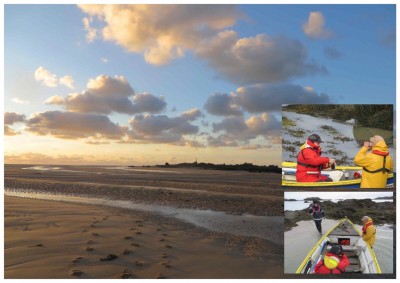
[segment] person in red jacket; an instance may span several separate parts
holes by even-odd
[[[340,274],[345,272],[345,268],[350,265],[349,259],[347,257],[343,252],[341,245],[333,244],[330,249],[330,251],[326,253],[325,257],[319,261],[317,263],[314,268],[314,273],[317,274]]]
[[[320,136],[316,134],[311,134],[308,138],[305,144],[302,146],[297,158],[297,163],[296,178],[297,182],[311,182],[332,181],[331,179],[321,174],[322,169],[326,169],[330,167],[335,164],[335,160],[327,157],[321,157],[321,150],[320,143],[322,143]]]

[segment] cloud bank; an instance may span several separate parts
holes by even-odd
[[[94,79],[90,80],[87,85],[87,89],[80,93],[75,93],[68,95],[65,99],[61,96],[53,96],[46,100],[46,104],[63,105],[68,110],[73,112],[90,113],[109,114],[113,112],[127,114],[132,114],[148,112],[151,113],[157,113],[161,111],[166,107],[166,103],[162,97],[157,97],[148,93],[138,93],[136,94],[125,77],[121,76],[112,77],[104,75],[100,75]]]
[[[233,25],[241,16],[234,5],[77,5],[88,16],[83,19],[84,27],[87,32],[87,40],[92,41],[98,36],[107,41],[114,42],[123,47],[129,52],[144,53],[145,60],[149,63],[157,65],[165,64],[175,58],[182,57],[187,49],[192,49],[204,38],[209,36],[220,30]],[[104,25],[101,29],[95,29],[92,24],[97,21],[99,25]]]
[[[281,111],[281,105],[290,103],[295,104],[325,104],[330,102],[329,95],[322,93],[318,94],[313,88],[290,84],[259,84],[246,87],[239,87],[236,91],[229,94],[224,94],[218,93],[209,95],[204,107],[208,113],[219,116],[240,116],[244,115],[244,111],[251,113],[274,112]]]

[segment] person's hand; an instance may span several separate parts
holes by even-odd
[[[329,158],[329,163],[330,165],[335,164],[336,166],[335,159],[333,159]]]
[[[370,148],[371,147],[371,143],[367,141],[364,142],[364,147]]]

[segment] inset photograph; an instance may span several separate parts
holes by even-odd
[[[395,209],[393,192],[285,192],[285,198],[284,205],[285,209],[284,256],[284,268],[286,274],[370,274],[393,273],[394,259],[394,241]]]
[[[352,188],[375,189],[394,188],[394,165],[395,157],[393,127],[393,105],[296,105],[283,105],[282,112],[282,184],[284,188],[296,187],[305,188],[321,187],[328,188]]]

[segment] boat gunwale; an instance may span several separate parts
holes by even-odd
[[[348,186],[357,185],[361,183],[361,179],[353,179],[351,180],[345,180],[333,182],[302,182],[282,180],[282,187],[343,187]],[[335,170],[362,170],[362,167],[350,166],[337,166]],[[294,168],[297,164],[298,163],[292,162],[282,162],[282,168],[289,167],[290,169]],[[394,172],[388,174],[388,180],[394,178]]]

